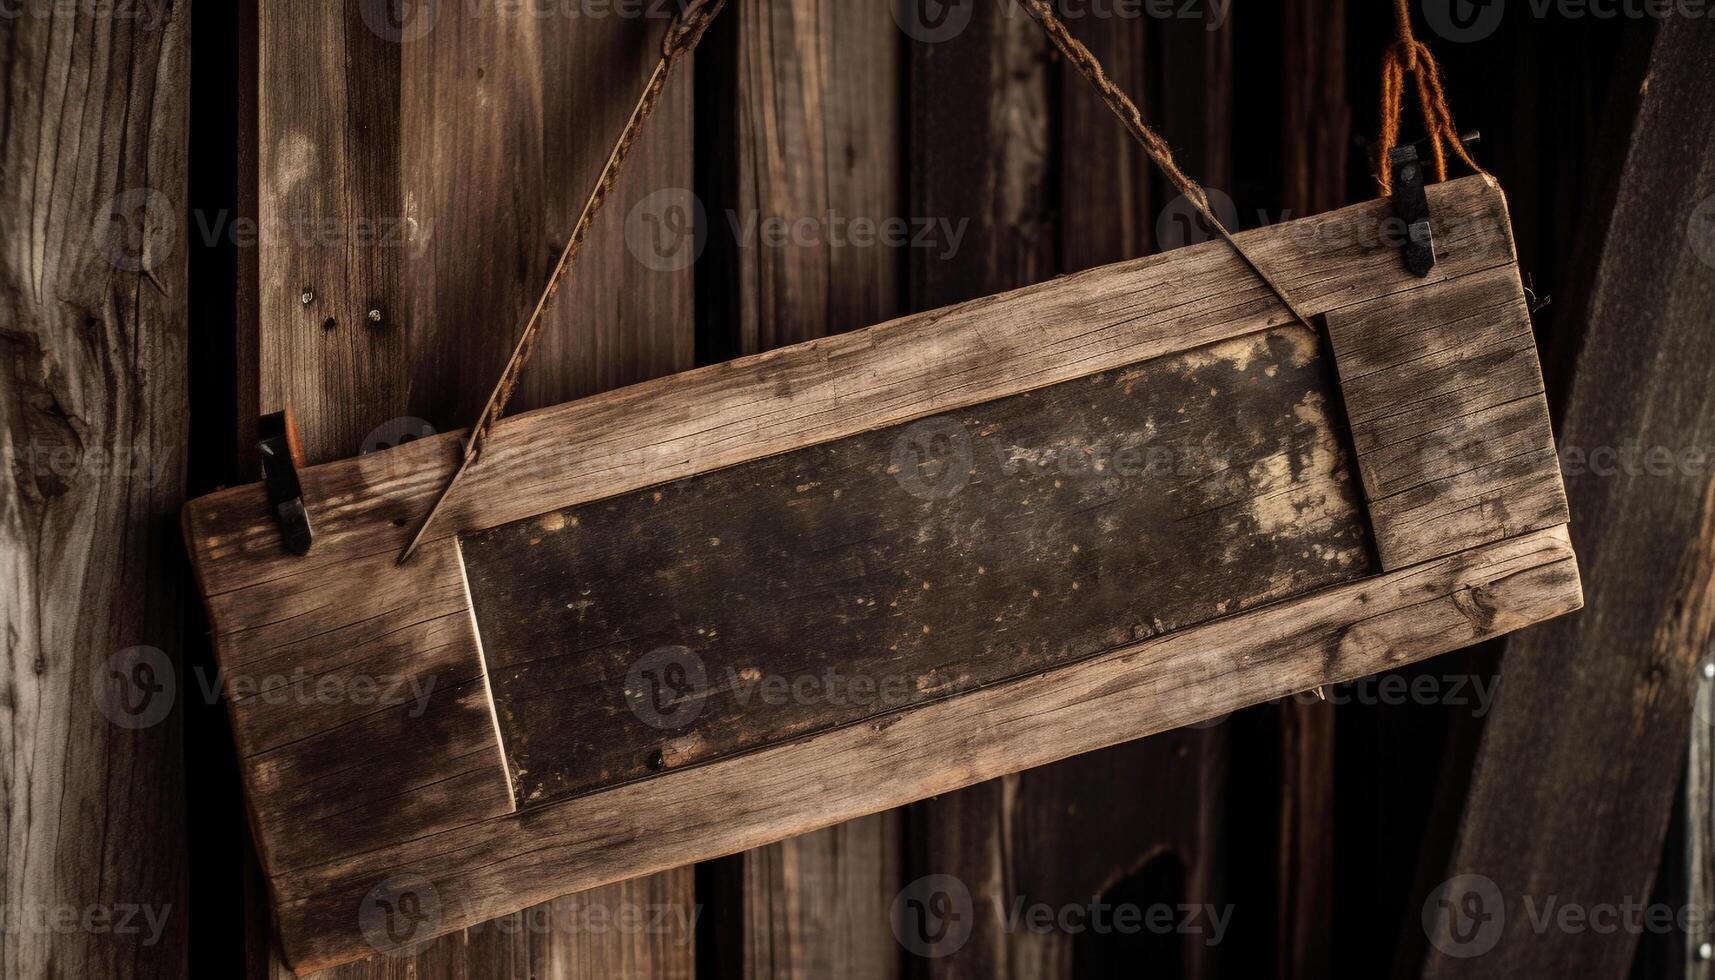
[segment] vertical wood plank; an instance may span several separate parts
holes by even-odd
[[[1601,460],[1629,445],[1670,451],[1706,450],[1715,434],[1715,410],[1705,373],[1715,345],[1715,220],[1715,108],[1686,88],[1715,68],[1715,26],[1703,19],[1669,18],[1658,29],[1636,124],[1624,144],[1625,161],[1612,214],[1603,216],[1601,257],[1589,292],[1587,333],[1574,369],[1560,433],[1576,544],[1588,589],[1583,613],[1509,638],[1500,671],[1506,681],[1485,729],[1446,882],[1424,896],[1430,945],[1420,973],[1425,977],[1620,976],[1628,970],[1638,938],[1633,930],[1534,930],[1525,902],[1585,906],[1647,901],[1672,802],[1698,668],[1715,637],[1715,484],[1706,465],[1633,466]],[[1568,855],[1601,855],[1601,860],[1568,860]]]
[[[954,951],[911,960],[914,971],[930,976],[1068,977],[1134,974],[1138,969],[1195,977],[1213,968],[1208,945],[1174,936],[1046,933],[1008,921],[1020,903],[1057,909],[1099,900],[1139,905],[1215,902],[1220,874],[1219,820],[1222,804],[1226,733],[1213,726],[1174,732],[986,783],[910,807],[908,889],[937,889],[933,875],[952,875],[968,893],[969,934]],[[977,4],[965,32],[950,39],[913,45],[912,98],[915,214],[972,219],[965,250],[949,261],[913,255],[913,303],[923,308],[1035,282],[1052,274],[1145,254],[1154,242],[1158,178],[1084,81],[1052,57],[1035,25],[1014,7],[1010,18]],[[1225,30],[1205,31],[1201,23],[1167,24],[1143,17],[1115,17],[1070,25],[1153,117],[1178,124],[1168,137],[1200,165],[1225,167],[1225,116],[1209,113],[1202,84],[1187,84],[1171,73],[1186,69],[1198,78],[1225,77]],[[899,927],[926,931],[907,940],[908,951],[921,954],[933,927],[952,923],[913,920],[908,910]],[[1149,51],[1171,46],[1174,57],[1152,63]]]
[[[342,19],[290,1],[262,7],[260,30],[261,383],[263,410],[294,405],[312,463],[384,447],[404,433],[469,425],[488,394],[655,59],[672,5],[649,5],[642,16],[547,16],[533,5],[412,5],[346,0]],[[626,239],[654,194],[692,185],[690,65],[671,84],[550,315],[514,403],[516,410],[539,406],[689,368],[693,349],[693,278],[689,267],[645,261]],[[337,978],[590,977],[686,977],[694,972],[692,872],[683,869],[558,900],[437,940],[400,957],[373,959],[328,972]],[[601,923],[634,913],[649,925],[633,928]]]
[[[1102,894],[1110,902],[1224,905],[1225,848],[1221,832],[1232,727],[1217,723],[1171,732],[1026,774],[1024,805],[1031,836],[1024,848],[1041,853],[1040,866],[1056,861],[1060,874],[1032,873],[1030,888],[1051,903],[1085,901]],[[1176,194],[1075,70],[1060,66],[1059,174],[1061,269],[1066,273],[1149,254],[1180,239],[1159,242],[1157,225],[1164,208]],[[1230,185],[1230,126],[1222,97],[1231,24],[1134,16],[1075,23],[1071,27],[1179,151],[1197,179],[1214,189]],[[1206,976],[1216,971],[1219,953],[1204,942],[1157,936],[1144,943],[1093,934],[1057,944],[1048,976],[1127,975],[1142,967],[1152,975]],[[1109,842],[1106,847],[1068,851],[1068,840]],[[1202,79],[1207,88],[1187,83],[1191,77]]]
[[[405,413],[407,324],[397,312],[402,249],[375,247],[363,229],[402,218],[399,154],[400,36],[409,36],[425,14],[389,31],[381,3],[347,0],[330,9],[315,0],[283,0],[263,5],[259,25],[259,292],[260,400],[263,413],[293,407],[301,427],[303,452],[311,464],[355,454],[376,424]],[[367,316],[370,309],[380,309],[384,320],[373,324]]]
[[[947,8],[969,22],[950,36],[922,30],[912,39],[910,79],[912,214],[969,222],[965,247],[951,258],[915,253],[911,260],[911,303],[924,310],[1039,281],[1057,270],[1050,183],[1053,90],[1050,50],[1037,27],[1014,5],[978,3]],[[994,910],[1005,908],[1011,898],[1009,857],[1016,842],[1013,821],[1020,777],[1014,774],[908,807],[907,891],[925,889],[915,913],[907,903],[901,923],[922,941],[908,946],[910,973],[923,976],[1042,976],[1024,965],[1040,958],[1040,951],[1013,949],[1014,938]],[[944,895],[950,902],[943,910],[936,904]]]
[[[1715,908],[1715,669],[1715,652],[1699,663],[1693,698],[1693,715],[1679,820],[1682,846],[1666,846],[1664,859],[1678,855],[1680,866],[1672,869],[1664,864],[1660,874],[1669,879],[1666,885],[1682,903],[1697,908]],[[1705,944],[1715,944],[1715,933],[1693,927],[1663,949],[1668,966],[1664,973],[1683,963],[1678,973],[1686,980],[1708,980],[1715,975],[1715,948],[1705,955]],[[1647,940],[1645,946],[1657,945]]]
[[[1328,976],[1332,968],[1335,836],[1329,830],[1334,825],[1336,709],[1333,704],[1300,698],[1279,705],[1281,759],[1275,930],[1275,976],[1297,980]],[[1296,217],[1334,209],[1345,204],[1351,118],[1345,83],[1345,0],[1299,0],[1285,5],[1277,42],[1284,56],[1279,85],[1281,214]]]
[[[638,4],[645,17],[619,17],[620,3],[606,16],[541,16],[529,4],[446,9],[431,32],[405,46],[401,167],[407,218],[416,238],[399,249],[408,255],[401,304],[409,319],[410,413],[442,430],[467,425],[479,412],[548,276],[644,81],[655,64],[671,4]],[[694,273],[676,257],[655,262],[636,239],[677,190],[693,185],[693,63],[686,62],[672,79],[564,285],[548,309],[538,344],[510,412],[550,405],[692,367]]]
[[[711,172],[698,175],[709,226],[701,305],[704,350],[749,354],[887,320],[905,311],[902,249],[854,232],[855,222],[883,223],[905,209],[903,84],[905,40],[883,3],[857,4],[842,0],[738,0],[705,40],[699,130]],[[900,814],[887,811],[708,864],[698,870],[715,906],[699,967],[705,976],[757,978],[890,978],[898,975],[900,959],[887,915],[900,883]],[[762,225],[807,222],[808,232],[771,246]]]
[[[151,6],[147,19],[72,4],[10,9],[0,51],[0,209],[7,227],[0,239],[0,460],[0,627],[6,654],[0,681],[0,811],[4,812],[5,861],[0,872],[0,976],[178,978],[188,969],[181,694],[182,599],[176,513],[183,500],[188,319],[186,192],[190,3]]]

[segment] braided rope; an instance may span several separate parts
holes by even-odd
[[[1390,151],[1398,144],[1405,88],[1404,76],[1409,72],[1415,77],[1418,98],[1428,135],[1430,155],[1437,181],[1446,181],[1448,148],[1476,174],[1486,173],[1469,154],[1457,128],[1442,84],[1439,65],[1427,46],[1416,38],[1411,23],[1408,0],[1395,0],[1395,15],[1399,39],[1388,47],[1383,59],[1381,87],[1381,130],[1378,148],[1377,170],[1383,196],[1392,195],[1392,170],[1389,160]]]

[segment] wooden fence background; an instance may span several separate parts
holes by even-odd
[[[0,263],[0,444],[10,459],[0,517],[7,650],[0,730],[6,829],[5,909],[142,903],[171,910],[153,945],[109,930],[8,928],[0,937],[0,976],[282,976],[248,845],[222,707],[201,693],[213,670],[176,543],[175,512],[184,497],[255,477],[255,417],[292,404],[313,463],[473,420],[647,71],[671,4],[481,0],[155,0],[121,14],[26,4],[1,24],[0,196],[6,225]],[[1486,718],[1466,704],[1283,703],[1096,753],[727,858],[580,895],[329,974],[343,978],[847,977],[1326,976],[1338,969],[1370,976],[1697,976],[1697,934],[1538,936],[1514,913],[1501,954],[1464,961],[1438,955],[1418,924],[1425,897],[1453,871],[1482,871],[1510,895],[1555,892],[1570,900],[1702,900],[1710,892],[1707,719],[1697,730],[1691,797],[1674,797],[1694,680],[1709,627],[1708,480],[1568,477],[1591,608],[1573,620],[1418,666],[1404,675],[1506,687]],[[530,408],[1175,246],[1192,232],[1163,183],[1023,14],[1001,0],[734,0],[665,99],[552,316],[517,403]],[[1710,427],[1711,255],[1692,214],[1715,190],[1715,120],[1705,92],[1715,57],[1710,21],[1534,17],[1520,8],[1470,44],[1436,38],[1459,117],[1509,194],[1563,441],[1697,445]],[[1378,59],[1393,30],[1385,5],[1326,0],[1213,5],[1187,0],[1167,9],[1081,3],[1072,22],[1205,184],[1230,197],[1238,224],[1283,220],[1374,195],[1365,141],[1375,133]],[[888,914],[901,886],[926,874],[956,874],[978,901],[1210,903],[1235,909],[1225,939],[1006,931],[984,916],[956,955],[926,960],[896,941]],[[177,682],[176,711],[144,730],[118,729],[94,710],[103,664],[137,646],[159,649]],[[859,247],[826,239],[776,248],[741,236],[750,217],[937,221],[932,247]],[[87,462],[97,447],[164,461],[158,471],[84,465],[43,473],[41,448]],[[634,905],[664,913],[659,930],[591,929],[588,912]]]

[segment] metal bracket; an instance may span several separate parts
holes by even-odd
[[[1391,168],[1393,183],[1393,201],[1395,213],[1405,227],[1406,239],[1401,243],[1406,269],[1418,277],[1427,277],[1436,263],[1433,234],[1424,184],[1422,168],[1415,145],[1393,147],[1386,164]]]
[[[298,473],[302,458],[294,421],[289,410],[262,416],[258,429],[263,478],[271,508],[280,527],[283,545],[288,552],[301,556],[308,554],[313,541],[313,533]]]
[[[1394,213],[1404,225],[1406,236],[1401,245],[1406,268],[1420,278],[1427,277],[1437,262],[1433,232],[1427,200],[1422,166],[1416,143],[1393,147],[1385,164],[1392,172]],[[1461,141],[1468,148],[1480,140],[1480,133],[1472,132],[1462,136]]]

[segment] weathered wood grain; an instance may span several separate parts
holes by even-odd
[[[687,437],[712,451],[681,458],[670,448],[673,464],[634,471],[635,461],[615,460],[611,467],[567,482],[563,459],[550,460],[548,479],[499,457],[506,442],[497,442],[484,466],[502,468],[513,493],[486,498],[477,518],[465,514],[467,532],[608,497],[627,480],[642,480],[632,490],[829,441],[952,406],[955,410],[1051,387],[1067,376],[1086,377],[1117,351],[1157,355],[1269,327],[1268,316],[1248,302],[1233,309],[1229,295],[1189,301],[1163,288],[1222,265],[1217,257],[1195,246],[1169,258],[1122,265],[1041,288],[751,358],[572,404],[586,407],[577,421],[616,426],[639,450]],[[395,541],[408,509],[433,490],[438,463],[423,471],[412,469],[444,436],[355,460],[311,468],[304,473],[312,498],[318,500],[323,551],[348,553],[331,562],[313,557],[294,563],[280,556],[277,542],[261,547],[257,513],[243,513],[253,489],[218,494],[187,509],[187,533],[208,600],[222,663],[242,664],[248,656],[266,658],[288,643],[304,671],[341,677],[355,651],[384,664],[398,655],[388,639],[368,648],[345,642],[393,615],[352,603],[349,609],[307,598],[320,586],[370,589],[379,607],[403,609],[424,597],[456,593],[463,582],[453,582],[452,563],[417,562],[400,569],[391,567],[392,550],[376,551],[369,540]],[[444,821],[458,819],[447,797],[436,797],[431,787],[410,783],[437,746],[457,746],[471,759],[492,753],[499,740],[478,730],[475,673],[462,669],[452,690],[466,692],[433,704],[424,718],[463,720],[424,724],[419,742],[395,740],[427,754],[405,764],[403,790],[419,797],[406,811],[425,814],[422,841],[465,832],[473,826],[506,825],[516,821],[540,828],[558,824],[568,803],[546,804],[513,816],[472,817],[477,824],[446,830]],[[1282,255],[1322,255],[1319,268],[1376,265],[1362,281],[1321,287],[1320,304],[1361,301],[1405,287],[1394,255],[1371,256],[1360,231],[1381,218],[1374,209],[1358,209],[1275,229],[1276,240],[1257,236],[1263,250],[1307,235],[1318,247]],[[1458,280],[1494,267],[1483,259],[1484,249],[1505,261],[1504,238],[1504,206],[1486,181],[1439,188],[1447,203],[1440,212],[1452,247],[1441,269],[1455,277],[1420,293],[1425,305],[1457,297]],[[1064,366],[1035,358],[1010,364],[1004,356],[996,361],[997,335],[982,329],[985,313],[1004,322],[1026,321],[1039,341],[1076,351],[1093,343],[1085,323],[1098,322],[1103,354]],[[326,869],[392,852],[385,827],[354,820],[344,834],[322,840],[324,861],[285,873],[270,867],[277,895]],[[588,438],[581,424],[568,424],[568,406],[515,419],[511,432],[533,434],[537,453],[569,438]],[[1103,271],[1118,277],[1151,278],[1162,286],[1151,295],[1166,308],[1139,306],[1138,294],[1092,289]],[[939,383],[925,381],[912,347],[963,333],[962,344],[934,345],[944,356],[936,368],[955,372]],[[286,750],[323,753],[322,739],[341,737],[313,719],[324,712],[306,710],[301,747]],[[1208,317],[1211,324],[1174,339],[1162,335],[1169,312]],[[835,406],[840,416],[822,420],[808,433],[777,428],[816,406]],[[452,627],[441,634],[463,664],[470,663],[469,639]],[[354,801],[387,781],[347,779]],[[228,636],[277,621],[281,631],[257,634],[249,644]],[[253,540],[262,554],[247,563],[231,542]],[[297,804],[268,802],[252,793],[252,809],[288,811]],[[245,762],[253,769],[251,787],[285,788],[258,778],[260,753]],[[401,610],[399,625],[415,628],[435,617],[418,618]],[[400,715],[393,709],[362,724],[391,725]],[[774,823],[773,837],[805,829],[803,825]],[[903,346],[903,365],[879,353],[886,347]],[[816,376],[814,368],[831,362],[849,370]],[[475,771],[463,758],[445,768],[448,772]],[[307,938],[329,926],[298,923]],[[637,863],[632,853],[629,874],[662,866]],[[1455,194],[1466,187],[1477,192],[1460,206]],[[786,378],[795,371],[807,387],[795,388]],[[1221,314],[1238,318],[1238,325],[1218,326]],[[331,486],[355,476],[344,491],[329,493]],[[734,405],[729,399],[748,393],[751,402]],[[451,547],[452,541],[441,535],[432,547]],[[373,583],[381,575],[394,576],[384,588]],[[1315,278],[1317,272],[1304,267],[1299,275]],[[768,838],[737,841],[740,848]],[[1391,277],[1374,260],[1385,258]],[[854,401],[856,393],[867,393],[868,402]],[[784,416],[766,410],[778,406],[787,410]],[[553,500],[546,509],[530,500]],[[1111,304],[1122,304],[1119,321]],[[281,919],[305,914],[288,910]],[[604,799],[616,789],[586,799]]]
[[[389,5],[364,1],[331,16],[298,3],[263,4],[261,15],[261,218],[261,292],[263,404],[296,406],[312,462],[373,450],[406,432],[455,429],[476,415],[607,154],[602,134],[616,134],[652,65],[665,22],[661,17],[543,17],[536,8],[504,4]],[[280,595],[300,626],[329,630],[318,642],[350,643],[344,660],[314,662],[294,681],[303,647],[266,628],[237,636],[227,678],[250,686],[230,703],[251,791],[312,769],[317,789],[257,821],[270,868],[327,858],[328,848],[362,847],[365,827],[400,823],[425,831],[447,817],[511,810],[463,590],[448,542],[419,569],[396,570],[380,556],[367,566],[374,586],[356,594],[334,581]],[[559,293],[514,404],[521,408],[555,403],[691,367],[691,271],[650,267],[625,247],[625,230],[657,190],[691,185],[691,67],[669,90],[591,237],[611,247],[586,249],[575,275]],[[692,948],[645,934],[569,929],[566,918],[543,906],[510,919],[543,927],[506,930],[504,922],[342,971],[345,977],[489,975],[501,960],[551,965],[556,977],[689,975]],[[342,704],[317,704],[331,732],[364,730],[388,748],[360,766],[330,766],[328,739],[280,737],[279,717],[299,712],[318,683],[355,694]],[[691,907],[689,873],[653,882],[627,882],[561,904],[613,908],[656,902]],[[412,763],[438,751],[463,761],[431,777]],[[342,629],[327,613],[368,608],[377,618]],[[406,594],[424,601],[406,615]]]
[[[1444,301],[1427,305],[1411,290],[1329,313],[1327,325],[1376,539],[1384,567],[1395,569],[1503,538],[1569,521],[1528,310],[1516,269],[1508,265],[1461,279]]]
[[[483,529],[560,508],[1026,391],[1285,323],[1287,316],[1219,241],[1110,266],[1017,291],[642,384],[503,420],[484,455],[437,520],[436,537]],[[258,486],[237,488],[192,502],[187,515],[192,553],[207,592],[215,595],[291,575],[314,574],[362,556],[394,553],[456,463],[460,432],[425,438],[383,453],[308,468],[302,475],[318,527],[317,547],[302,560],[284,552]],[[1403,271],[1382,233],[1389,218],[1387,202],[1370,202],[1316,217],[1242,233],[1241,239],[1288,284],[1301,305],[1317,314],[1420,285]],[[1430,282],[1442,282],[1510,262],[1504,200],[1497,185],[1477,176],[1436,186],[1429,197],[1443,226],[1436,234],[1446,251]]]
[[[286,0],[262,5],[259,23],[259,150],[258,161],[260,401],[264,414],[292,407],[299,422],[304,454],[313,463],[358,453],[367,434],[383,421],[406,414],[409,324],[398,301],[410,227],[399,174],[401,45],[389,36],[374,4],[342,3],[331,10],[317,0]],[[410,34],[429,16],[425,7],[401,27]],[[370,309],[382,314],[379,324],[368,319]]]
[[[700,921],[698,975],[705,977],[896,977],[902,974],[898,943],[891,929],[890,913],[902,880],[901,818],[904,811],[897,808],[849,820],[698,866],[697,898],[705,913]]]
[[[745,355],[880,322],[903,313],[905,271],[898,248],[853,237],[852,221],[882,222],[905,214],[904,40],[886,5],[831,0],[741,1],[719,20],[699,49],[698,137],[718,148],[698,158],[698,185],[710,217],[708,246],[698,265],[699,345],[703,350]],[[900,968],[887,917],[900,866],[898,817],[879,813],[699,867],[699,901],[708,909],[703,934],[713,940],[699,957],[698,971],[707,977],[889,980]],[[761,222],[814,220],[815,234],[785,247],[769,246],[760,234]]]
[[[0,59],[0,322],[0,626],[6,658],[0,672],[0,801],[5,855],[0,870],[0,976],[177,978],[188,970],[182,705],[176,704],[182,660],[182,593],[172,517],[184,498],[188,317],[186,197],[190,3],[153,4],[148,18],[119,16],[83,5],[30,5],[7,10]]]
[[[1581,601],[1576,565],[1564,530],[1555,528],[1116,649],[1069,667],[1002,684],[878,720],[700,766],[306,868],[275,880],[284,939],[302,967],[330,965],[369,949],[351,912],[377,884],[399,875],[421,875],[442,897],[436,931],[455,930],[492,909],[739,850],[996,776],[1179,726],[1245,705],[1406,663],[1576,609]]]
[[[278,619],[223,638],[221,674],[249,799],[273,801],[252,811],[263,866],[276,875],[374,845],[399,833],[427,833],[514,809],[496,737],[484,668],[453,543],[441,541],[418,566],[400,571],[374,558],[351,569],[370,585],[360,590],[341,578],[296,586],[273,606]],[[308,731],[298,722],[308,715],[317,718],[317,729]],[[210,606],[213,618],[227,616],[219,598]],[[359,756],[349,753],[354,744],[366,747]]]
[[[1479,956],[1456,957],[1431,943],[1420,972],[1427,977],[1625,976],[1638,940],[1634,931],[1534,929],[1523,903],[1528,896],[1540,911],[1551,894],[1559,906],[1648,902],[1687,735],[1696,671],[1715,637],[1715,503],[1706,453],[1715,437],[1715,408],[1706,367],[1715,357],[1715,297],[1708,201],[1715,195],[1715,106],[1694,94],[1696,82],[1715,70],[1715,25],[1705,19],[1670,18],[1659,27],[1635,125],[1628,134],[1612,213],[1600,215],[1600,258],[1584,309],[1589,323],[1573,372],[1560,427],[1575,540],[1590,589],[1587,613],[1510,639],[1499,669],[1505,681],[1487,722],[1448,875],[1480,874],[1492,882],[1505,904],[1505,919],[1471,935],[1489,947]],[[1661,447],[1678,461],[1666,466],[1647,463],[1651,447]],[[1464,909],[1492,915],[1492,902]],[[1636,446],[1631,464],[1620,452]]]
[[[1375,570],[1355,477],[1329,409],[1338,397],[1315,335],[1291,326],[779,456],[465,536],[460,544],[515,794],[524,807],[853,722],[1067,663],[1104,649],[1371,574]]]

